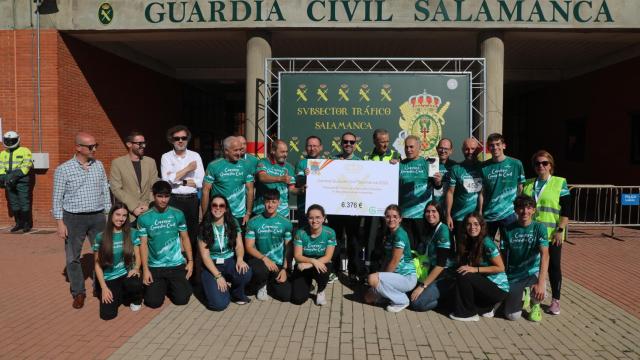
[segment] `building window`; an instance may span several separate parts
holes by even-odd
[[[566,123],[567,142],[566,147],[566,159],[569,161],[580,162],[584,161],[586,145],[586,118],[579,118],[577,119],[568,120]]]
[[[630,133],[631,137],[630,156],[630,162],[633,164],[640,164],[640,114],[631,114],[631,122],[630,127],[631,131]]]

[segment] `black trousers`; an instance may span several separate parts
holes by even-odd
[[[409,236],[411,249],[413,250],[417,249],[418,244],[426,241],[426,224],[424,218],[418,218],[412,219],[408,218],[404,218],[402,221],[402,225],[404,229],[405,229]]]
[[[197,236],[199,224],[199,202],[196,194],[183,195],[179,194],[172,194],[169,203],[169,205],[183,211],[187,225],[187,229],[192,249],[192,254],[194,262],[194,276],[190,277],[190,282],[195,285],[196,283],[200,282],[202,269],[202,263],[198,246]]]
[[[562,279],[561,261],[562,245],[555,245],[550,243],[549,246],[549,271],[548,269],[550,284],[551,284],[552,298],[555,299],[560,300],[561,293]]]
[[[508,293],[502,290],[495,284],[486,277],[477,273],[468,273],[464,275],[456,274],[456,287],[455,296],[454,315],[460,317],[469,317],[491,311],[494,305],[503,300],[507,297]]]
[[[320,292],[325,290],[329,280],[329,275],[332,271],[332,263],[327,263],[327,272],[323,273],[318,272],[314,267],[301,271],[296,268],[292,276],[292,286],[291,303],[298,305],[305,303],[309,299],[312,280],[316,279],[317,287],[317,291]]]
[[[150,285],[146,286],[144,297],[144,301],[145,305],[151,308],[157,308],[163,305],[165,296],[168,296],[172,303],[176,305],[186,305],[192,294],[192,288],[189,282],[186,278],[186,274],[185,265],[174,266],[176,267],[149,268],[154,281]]]
[[[100,318],[104,320],[111,320],[118,316],[118,309],[121,304],[127,305],[132,304],[140,305],[142,302],[143,284],[140,276],[133,276],[129,278],[125,275],[115,279],[105,281],[108,288],[112,293],[113,299],[112,303],[103,303],[101,300],[99,307]],[[102,298],[102,290],[99,282],[96,282],[100,301]]]
[[[332,262],[334,271],[346,270],[351,274],[361,274],[364,265],[360,259],[359,254],[363,244],[359,239],[360,217],[356,216],[334,215],[328,216],[329,226],[335,231],[337,239],[337,245],[332,258]],[[348,262],[347,269],[342,269],[340,254],[346,249]]]
[[[289,277],[284,283],[281,283],[276,280],[278,272],[271,272],[266,266],[263,261],[252,257],[247,260],[247,264],[252,268],[253,275],[249,283],[246,288],[246,294],[256,294],[258,290],[266,285],[267,287],[267,293],[274,299],[284,302],[289,302],[291,298],[292,288]]]

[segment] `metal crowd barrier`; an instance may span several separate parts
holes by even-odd
[[[569,185],[572,203],[572,215],[569,223],[572,228],[587,227],[611,227],[610,237],[615,237],[615,227],[636,227],[640,226],[640,186],[591,185]]]

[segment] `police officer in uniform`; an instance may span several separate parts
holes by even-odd
[[[7,193],[10,208],[14,215],[17,224],[9,231],[16,232],[21,230],[25,233],[30,231],[32,227],[31,208],[29,194],[29,174],[33,166],[31,151],[27,148],[20,145],[20,137],[18,133],[14,131],[7,131],[3,137],[3,144],[6,149],[0,153],[0,187],[3,187]]]

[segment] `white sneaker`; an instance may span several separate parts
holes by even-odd
[[[480,320],[479,316],[477,314],[473,316],[469,317],[457,317],[452,313],[448,316],[453,320],[468,322],[476,322]]]
[[[324,291],[320,291],[322,292],[318,292],[316,296],[316,305],[320,306],[325,305],[327,304],[325,293]]]
[[[256,298],[261,301],[265,301],[269,299],[269,296],[267,292],[267,287],[266,285],[261,288],[258,291],[256,295]]]
[[[142,304],[137,305],[133,303],[131,303],[130,306],[131,311],[135,312],[139,311],[142,307]]]
[[[329,276],[329,279],[328,284],[332,284],[338,280],[339,279],[337,275],[335,273],[331,273]]]
[[[499,308],[502,303],[503,302],[500,302],[495,305],[494,306],[491,311],[488,312],[480,315],[483,317],[488,318],[493,318],[495,315],[495,311]]]
[[[405,304],[393,305],[388,305],[386,308],[387,311],[391,312],[395,312],[395,313],[399,312],[403,310],[409,306],[409,303]]]

